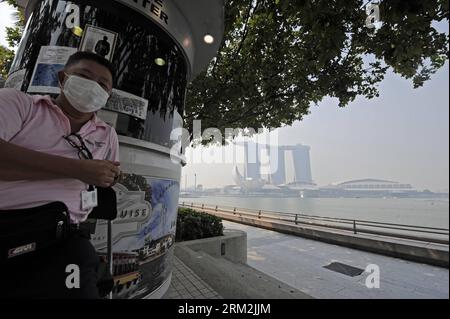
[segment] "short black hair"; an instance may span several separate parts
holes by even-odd
[[[107,68],[110,72],[112,76],[113,82],[113,86],[115,82],[115,69],[113,65],[110,61],[106,59],[101,56],[91,52],[83,51],[79,51],[70,56],[65,66],[65,68],[67,68],[83,60],[87,60],[95,62]]]

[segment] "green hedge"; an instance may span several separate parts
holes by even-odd
[[[187,208],[179,208],[178,211],[177,223],[176,232],[176,241],[180,242],[181,241],[193,240],[219,236],[223,236],[223,227],[222,220],[215,216],[210,215]]]

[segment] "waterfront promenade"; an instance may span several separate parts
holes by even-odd
[[[219,294],[180,260],[175,255],[173,258],[173,273],[170,288],[162,298],[163,299],[224,299]]]
[[[409,299],[436,298],[449,298],[449,270],[447,269],[380,255],[285,234],[245,225],[224,221],[223,223],[226,229],[238,229],[247,232],[248,265],[296,288],[316,298],[336,299],[361,298],[405,298]],[[370,264],[377,264],[380,269],[380,289],[368,289],[365,284],[367,273],[351,277],[323,267],[333,262],[339,262],[351,266],[363,269]]]
[[[282,233],[290,234],[310,239],[384,255],[449,268],[449,238],[448,228],[434,228],[419,226],[397,224],[312,216],[297,214],[290,214],[258,210],[251,210],[233,207],[223,207],[200,204],[181,203],[182,207],[192,208],[218,217],[224,220],[262,228]]]

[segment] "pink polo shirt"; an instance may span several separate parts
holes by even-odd
[[[59,107],[53,103],[49,96],[31,96],[14,89],[0,89],[0,139],[33,150],[45,153],[79,160],[78,151],[69,144],[63,137],[72,133],[69,120]],[[81,191],[86,190],[88,186],[84,183],[75,179],[64,179],[41,181],[18,181],[12,182],[2,181],[0,175],[0,210],[18,209],[35,207],[56,201],[62,201],[67,205],[73,224],[85,221],[90,211],[82,211],[81,206]],[[118,140],[115,130],[97,117],[95,115],[92,120],[87,122],[78,133],[82,138],[95,159],[115,161],[119,161]]]

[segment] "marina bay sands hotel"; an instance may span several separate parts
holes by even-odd
[[[267,179],[268,184],[275,185],[283,185],[287,184],[286,164],[288,156],[292,156],[294,171],[294,184],[299,185],[309,185],[314,184],[312,177],[310,159],[310,147],[300,144],[292,146],[285,146],[273,147],[267,148],[268,152],[276,152],[278,157],[275,161],[270,160],[270,174],[264,176],[261,172],[261,154],[256,143],[248,142],[247,143],[243,143],[245,152],[244,174],[246,179],[259,180]],[[270,153],[269,154],[269,159],[273,158]],[[288,179],[292,182],[292,177]]]

